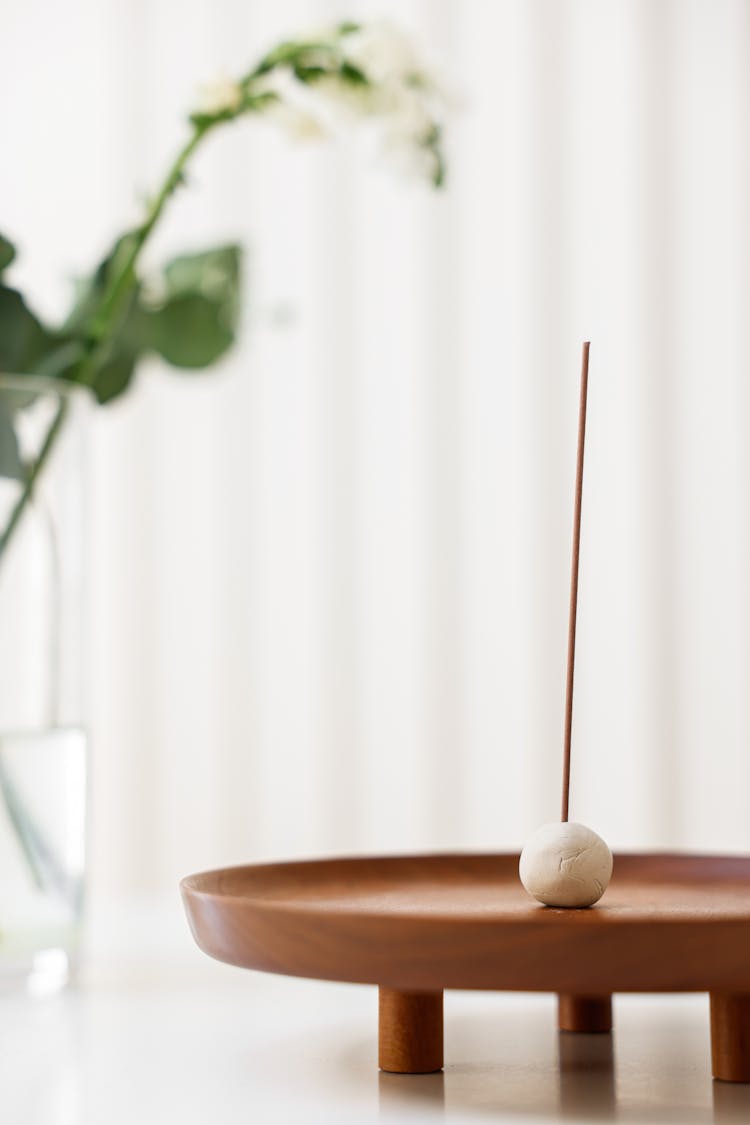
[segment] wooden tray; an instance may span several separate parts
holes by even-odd
[[[212,957],[243,967],[297,976],[376,984],[380,987],[380,1064],[383,1069],[405,1072],[436,1070],[442,1067],[442,992],[446,988],[558,992],[561,1030],[609,1031],[612,992],[710,992],[714,1077],[750,1082],[750,858],[688,855],[616,855],[612,882],[600,903],[588,910],[549,909],[531,901],[518,880],[518,855],[499,855],[443,855],[326,860],[237,867],[186,877],[180,888],[197,945]]]

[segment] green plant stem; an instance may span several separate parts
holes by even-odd
[[[143,248],[159,219],[168,200],[182,181],[185,168],[200,143],[216,122],[207,121],[194,125],[192,134],[175,159],[159,191],[153,200],[143,223],[136,231],[124,262],[107,287],[103,296],[101,306],[92,331],[93,347],[82,364],[75,381],[90,387],[99,362],[106,351],[110,337],[117,328],[117,322],[135,277],[135,267]]]
[[[57,438],[63,426],[68,409],[68,401],[62,397],[54,417],[46,434],[38,455],[27,475],[21,492],[11,513],[0,538],[0,559],[1,561],[27,506],[31,501],[37,481],[51,453]]]
[[[76,382],[90,387],[99,362],[105,353],[111,336],[116,331],[118,319],[135,275],[135,267],[143,248],[159,219],[167,202],[182,180],[185,168],[199,144],[216,122],[209,121],[194,125],[192,134],[173,162],[161,187],[150,206],[144,222],[137,230],[126,258],[106,289],[92,335],[94,344],[81,366]],[[38,455],[27,476],[23,487],[0,538],[0,562],[27,507],[31,501],[37,481],[49,458],[64,423],[68,406],[67,401],[63,398],[50,425]]]

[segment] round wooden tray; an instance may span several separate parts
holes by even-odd
[[[731,1080],[750,1081],[750,858],[688,855],[616,855],[612,882],[599,904],[587,910],[550,909],[531,901],[518,881],[518,855],[471,855],[466,854],[324,860],[237,867],[190,876],[180,886],[196,943],[209,955],[238,966],[297,976],[376,984],[381,990],[381,1067],[398,1071],[433,1070],[442,1066],[442,991],[447,988],[558,992],[561,1029],[603,1032],[610,1029],[612,992],[706,991],[711,993],[714,1075]]]

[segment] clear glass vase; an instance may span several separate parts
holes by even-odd
[[[49,991],[64,984],[75,968],[80,944],[86,860],[87,737],[83,724],[84,464],[88,394],[68,384],[29,376],[0,376],[0,988],[22,985],[33,991]]]

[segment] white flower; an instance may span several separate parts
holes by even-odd
[[[327,103],[331,109],[349,123],[355,118],[378,112],[378,93],[373,87],[351,83],[342,79],[339,75],[332,74],[316,79],[311,92]]]
[[[386,21],[375,21],[346,36],[344,44],[347,59],[362,70],[372,82],[378,84],[394,78],[402,78],[421,74],[423,68],[412,40],[401,29]]]
[[[235,112],[240,106],[243,96],[241,84],[221,74],[211,82],[201,86],[200,110],[204,113],[213,115],[225,112]]]
[[[328,131],[319,119],[309,112],[286,101],[279,100],[270,103],[264,112],[265,116],[281,126],[281,127],[292,139],[305,141],[322,139],[328,135]]]
[[[398,81],[384,82],[380,89],[379,112],[389,118],[389,128],[394,133],[415,140],[422,140],[433,125],[433,117],[429,110],[424,97],[418,89]]]
[[[288,62],[275,65],[252,81],[252,93],[271,95],[263,112],[295,137],[305,139],[346,132],[364,118],[362,132],[378,141],[403,166],[408,166],[437,185],[442,182],[443,170],[440,143],[441,91],[419,58],[411,39],[392,24],[381,22],[352,30],[329,29],[316,38],[292,46]]]
[[[315,100],[310,96],[310,91],[303,86],[286,70],[277,70],[264,75],[255,83],[252,91],[271,94],[275,96],[263,110],[263,115],[274,123],[278,124],[291,138],[298,140],[317,140],[328,136],[329,130],[316,112]]]

